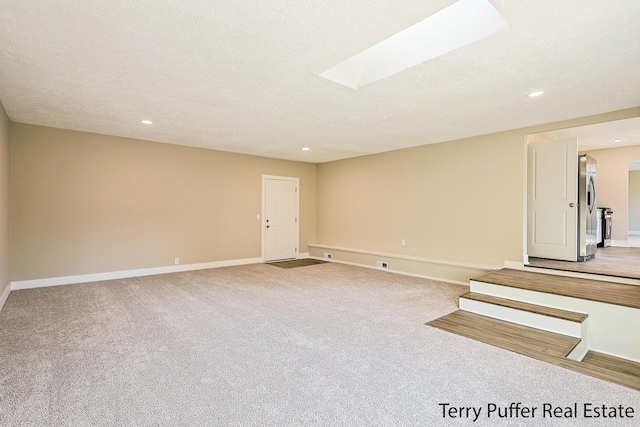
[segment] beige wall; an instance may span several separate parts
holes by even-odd
[[[318,166],[317,231],[318,243],[343,247],[466,263],[501,266],[506,260],[522,262],[525,182],[525,138],[529,134],[625,118],[640,116],[640,108],[477,137],[322,164]],[[401,239],[406,239],[406,246],[401,246]]]
[[[588,151],[586,153],[596,159],[598,163],[598,184],[597,203],[599,207],[609,207],[613,209],[612,232],[612,240],[622,244],[628,241],[628,212],[629,206],[628,202],[629,182],[629,160],[640,160],[640,146],[631,146],[609,149]]]
[[[525,139],[528,134],[640,116],[640,108],[606,114],[317,165],[292,162],[13,123],[11,127],[11,280],[15,281],[173,265],[173,259],[178,256],[183,264],[261,257],[261,222],[255,219],[261,208],[261,174],[299,176],[301,185],[301,252],[306,252],[308,242],[470,264],[500,266],[507,260],[522,261],[525,175]],[[415,274],[439,274],[416,269]]]
[[[11,123],[11,222],[11,280],[16,281],[174,265],[174,258],[179,257],[181,264],[190,264],[261,257],[261,222],[255,216],[262,211],[262,174],[300,177],[300,252],[307,252],[307,244],[315,240],[316,165],[251,156],[36,126]]]
[[[628,211],[629,219],[629,230],[640,234],[640,170],[629,171],[629,207]]]
[[[426,146],[318,165],[318,242],[340,246],[458,261],[503,264],[505,254],[522,254],[522,246],[518,239],[503,240],[502,235],[522,236],[522,218],[521,213],[523,178],[522,173],[524,136],[506,133]],[[401,245],[401,239],[406,239],[406,246]]]
[[[9,271],[9,151],[10,129],[10,121],[1,103],[0,106],[0,309],[2,306],[2,297],[8,292],[10,280]]]

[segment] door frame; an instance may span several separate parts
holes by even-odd
[[[296,243],[296,258],[299,258],[300,253],[299,230],[300,219],[299,210],[299,200],[300,192],[299,177],[291,177],[271,175],[262,174],[262,201],[261,224],[261,254],[262,262],[266,262],[266,185],[267,179],[272,179],[290,181],[295,183],[295,188],[296,188],[294,200],[295,208],[295,216],[294,239]]]
[[[523,249],[523,265],[529,265],[528,246],[528,146],[529,142],[536,142],[531,137],[535,134],[527,134],[524,139],[524,152],[522,160],[523,162],[523,168],[522,168],[524,176],[523,183],[523,213],[522,218],[523,224],[522,228],[523,232]]]

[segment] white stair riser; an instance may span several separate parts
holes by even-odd
[[[588,321],[587,342],[589,349],[640,363],[640,336],[637,325],[640,325],[640,309],[633,308],[593,301],[498,285],[470,280],[470,287],[472,292],[478,293],[561,309],[588,314]]]
[[[459,305],[460,309],[472,312],[478,314],[518,324],[578,338],[586,338],[582,336],[582,324],[577,322],[570,321],[549,316],[497,305],[485,302],[464,298],[460,298]]]
[[[589,348],[588,343],[586,339],[584,339],[580,341],[580,342],[567,356],[567,358],[572,359],[578,361],[582,361],[582,360],[589,350]]]

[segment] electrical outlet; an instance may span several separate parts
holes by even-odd
[[[179,258],[175,258],[175,265],[179,265],[180,263],[180,262]]]
[[[324,258],[327,259],[332,259],[332,254],[330,253],[324,253]]]
[[[406,240],[404,239],[401,240],[401,245],[404,246],[406,245]]]
[[[377,261],[377,268],[386,269],[388,269],[388,262],[381,261]]]

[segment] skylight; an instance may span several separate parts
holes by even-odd
[[[320,76],[354,89],[375,82],[439,56],[488,37],[509,27],[508,23],[491,4],[488,0],[460,0],[428,17],[422,21],[390,37],[323,72]]]

